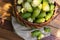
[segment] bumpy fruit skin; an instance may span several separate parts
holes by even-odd
[[[31,32],[32,36],[33,37],[37,37],[41,32],[38,30],[34,30],[36,31]]]
[[[24,13],[20,16],[23,16],[21,17],[25,19],[30,17],[31,15],[31,13]]]
[[[33,19],[31,18],[26,19],[30,22],[33,22]]]
[[[40,18],[35,21],[37,23],[41,23],[45,22],[45,18]]]
[[[43,0],[43,11],[49,11],[50,9],[49,10],[49,5],[47,0]]]
[[[41,11],[42,8],[42,5],[41,3],[38,7]]]
[[[21,13],[22,18],[23,18],[27,21],[34,23],[41,23],[46,22],[53,16],[54,8],[55,8],[54,3],[52,0],[51,1],[49,0],[18,0],[17,3],[18,4],[20,5],[16,5],[21,7],[17,7],[19,13]]]
[[[21,6],[17,6],[18,13],[22,12],[21,11]]]
[[[36,17],[38,18],[42,18],[46,16],[46,12],[42,12]]]
[[[27,2],[31,3],[33,0],[27,0]]]
[[[54,11],[55,6],[53,5],[55,4],[50,4],[50,11]]]
[[[29,2],[24,2],[26,3],[22,6],[29,12],[32,12],[33,10]]]
[[[45,16],[45,20],[48,21],[53,15],[53,11],[52,11]]]
[[[50,32],[51,31],[50,28],[44,27],[44,31],[46,32]]]
[[[43,1],[41,0],[33,0],[32,3],[32,7],[36,7]]]
[[[40,13],[40,10],[37,8],[33,11],[32,18],[36,18]]]
[[[18,0],[17,3],[19,4],[23,3],[23,0]]]
[[[43,38],[44,38],[44,34],[40,33],[37,38],[37,40],[39,40]]]
[[[23,13],[27,11],[23,8],[22,7],[20,12]]]
[[[47,1],[51,4],[54,4],[54,0],[49,0]]]

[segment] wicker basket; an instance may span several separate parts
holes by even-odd
[[[54,14],[51,19],[50,19],[47,21],[43,23],[38,23],[40,24],[30,22],[23,19],[19,14],[16,7],[17,3],[16,5],[16,0],[15,1],[14,10],[14,14],[15,18],[19,21],[18,22],[23,24],[27,27],[34,28],[35,27],[36,28],[40,28],[44,26],[49,24],[49,22],[50,22],[54,19],[55,19],[58,14],[57,11],[57,4],[55,2],[55,7],[56,5],[55,9]]]

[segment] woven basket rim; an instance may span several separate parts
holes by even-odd
[[[33,23],[26,20],[21,17],[18,12],[16,7],[16,3],[15,2],[14,8],[15,14],[14,14],[17,19],[21,21],[21,22],[27,26],[39,28],[42,26],[45,26],[46,25],[54,19],[55,19],[56,15],[55,17],[57,11],[56,8],[56,6],[55,8],[54,14],[48,21],[41,23]],[[55,7],[56,5],[57,6],[56,4],[55,2]]]

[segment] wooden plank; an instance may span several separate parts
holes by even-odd
[[[0,38],[0,40],[6,40],[8,39],[2,38]]]
[[[0,37],[5,38],[9,40],[24,40],[22,38],[17,35],[13,32],[0,28]]]

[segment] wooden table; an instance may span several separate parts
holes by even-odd
[[[6,38],[10,40],[23,40],[23,39],[14,33],[14,31],[13,27],[11,23],[11,21],[5,21],[4,25],[1,25],[0,23],[0,37]],[[56,37],[56,34],[58,30],[60,30],[60,29],[56,29],[56,28],[51,27],[52,33],[52,35],[48,37],[41,39],[44,40],[60,40],[60,38]],[[50,23],[52,26],[52,23],[54,27],[55,26],[59,28],[60,28],[60,18],[59,20],[60,15],[58,15],[58,16],[55,20]]]
[[[11,21],[5,21],[5,23],[3,25],[2,24],[0,24],[0,40],[3,38],[7,39],[7,40],[24,40],[15,33],[14,33],[14,30]],[[60,29],[56,29],[56,28],[54,28],[54,27],[60,28],[60,14],[59,14],[56,19],[51,22],[50,25],[53,25],[54,27],[50,27],[52,31],[52,35],[48,37],[44,38],[42,40],[60,40],[60,37],[59,38],[57,37],[57,33],[59,31],[60,32]],[[9,0],[9,2],[13,0]],[[57,1],[59,2],[58,0]],[[8,2],[8,1],[7,1]],[[60,36],[60,35],[59,35]]]
[[[11,23],[11,21],[5,21],[5,24],[4,25],[0,25],[0,37],[5,38],[11,40],[23,40],[23,39],[14,33],[13,27]],[[60,30],[52,27],[51,26],[52,34],[52,35],[48,37],[41,39],[44,40],[60,40],[60,38],[56,37],[57,30]],[[56,22],[55,20],[57,19],[58,23],[59,23],[60,23],[60,18],[59,20],[60,15],[57,15],[59,16],[54,20],[55,22],[51,21],[55,24],[58,25],[59,25],[60,25],[60,24],[58,24]],[[56,27],[60,28],[59,26]]]

